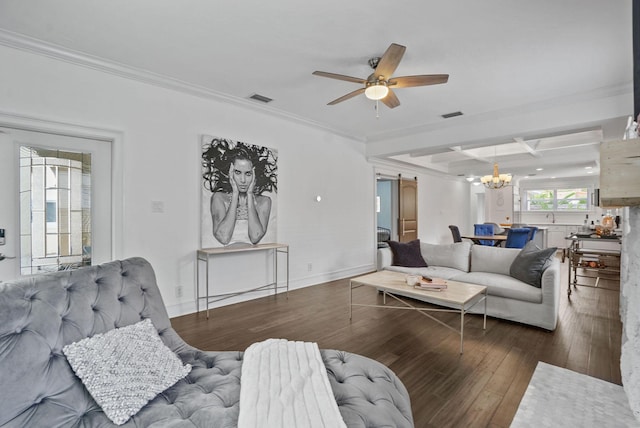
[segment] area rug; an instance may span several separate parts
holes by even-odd
[[[512,423],[510,428],[593,427],[601,428],[640,427],[640,422],[635,419],[629,405],[623,387],[606,381],[541,362],[539,361]]]

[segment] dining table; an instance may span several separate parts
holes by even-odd
[[[499,246],[502,242],[507,240],[507,235],[463,235],[462,238],[471,239],[476,245],[483,245],[480,240],[494,241],[494,246]]]

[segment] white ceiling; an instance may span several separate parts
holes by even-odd
[[[26,49],[135,78],[255,108],[366,142],[369,157],[419,166],[454,175],[482,175],[490,173],[493,160],[499,161],[501,171],[523,176],[536,173],[540,177],[585,175],[585,166],[597,167],[599,141],[621,137],[628,114],[632,114],[632,69],[631,0],[547,0],[529,1],[507,0],[415,0],[391,3],[377,0],[329,0],[303,3],[293,0],[254,1],[158,0],[0,0],[0,44]],[[358,88],[357,84],[313,76],[314,69],[364,78],[372,72],[366,60],[382,54],[392,41],[408,48],[394,76],[449,73],[448,84],[396,90],[402,105],[392,110],[381,105],[376,119],[375,103],[362,95],[331,107],[327,102]],[[266,106],[247,98],[255,93],[274,99]],[[443,120],[441,114],[461,111],[465,115]],[[626,102],[615,102],[621,95]]]

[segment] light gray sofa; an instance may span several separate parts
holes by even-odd
[[[0,427],[105,427],[114,426],[72,370],[62,350],[65,345],[117,328],[134,324],[149,317],[162,340],[183,362],[192,365],[191,373],[157,396],[122,426],[129,427],[236,427],[239,409],[240,381],[243,352],[204,352],[185,343],[172,328],[150,264],[141,257],[90,267],[24,278],[10,283],[0,283]],[[391,370],[380,363],[362,356],[334,350],[321,350],[333,392],[345,423],[350,427],[413,427],[409,396],[404,386]]]
[[[558,318],[560,291],[560,262],[556,259],[543,271],[540,289],[510,276],[510,266],[521,250],[517,249],[477,245],[466,242],[450,244],[432,244],[420,242],[420,251],[428,266],[422,268],[393,266],[393,254],[390,248],[379,248],[377,254],[377,270],[387,269],[407,273],[412,273],[488,286],[487,315],[539,327],[549,330],[555,330]],[[482,313],[484,309],[483,305],[478,305],[470,310],[475,313]]]

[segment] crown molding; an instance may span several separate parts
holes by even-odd
[[[10,48],[46,57],[143,83],[219,102],[235,105],[282,119],[314,128],[360,142],[366,142],[365,136],[354,135],[343,130],[334,128],[275,108],[261,105],[247,99],[236,97],[201,86],[192,84],[184,81],[95,56],[85,53],[68,49],[62,46],[0,28],[0,44]]]

